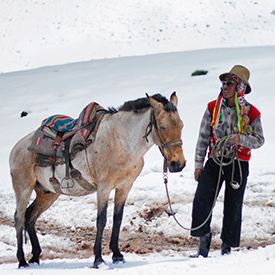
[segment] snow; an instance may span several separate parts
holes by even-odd
[[[0,72],[4,72],[35,68],[46,65],[55,65],[65,63],[115,57],[139,55],[221,47],[274,45],[275,29],[275,13],[274,4],[269,0],[242,0],[238,1],[198,0],[175,0],[171,1],[163,0],[133,0],[129,1],[117,0],[95,0],[91,1],[85,0],[60,0],[52,1],[38,0],[34,1],[30,0],[1,0],[1,22],[0,33],[1,43],[0,47],[1,55]]]
[[[63,275],[72,274],[100,274],[111,275],[115,274],[126,275],[130,274],[137,275],[158,274],[162,275],[169,274],[186,274],[190,275],[205,274],[226,274],[224,275],[245,273],[254,274],[274,274],[274,260],[275,254],[274,247],[269,247],[264,249],[260,248],[256,251],[244,251],[241,256],[238,254],[222,257],[216,253],[208,259],[200,258],[191,260],[178,255],[165,256],[154,254],[153,255],[139,256],[132,254],[127,254],[127,263],[114,265],[116,264],[109,263],[108,267],[97,270],[89,268],[90,262],[86,260],[49,260],[45,261],[39,266],[36,265],[31,267],[31,269],[19,270],[15,270],[14,264],[6,264],[3,273],[1,269],[1,274],[11,274],[37,274],[46,275],[50,273]]]
[[[231,274],[245,272],[252,274],[274,274],[275,254],[275,175],[274,166],[275,136],[272,112],[275,101],[273,82],[275,69],[275,58],[274,11],[270,1],[191,1],[174,1],[173,6],[167,1],[132,1],[127,3],[120,1],[65,1],[27,1],[2,1],[0,33],[1,38],[0,111],[1,152],[0,167],[0,212],[11,220],[15,209],[15,200],[9,173],[8,159],[11,149],[18,140],[38,127],[44,118],[59,113],[76,117],[89,102],[96,101],[105,107],[118,107],[126,101],[157,93],[168,96],[175,90],[179,98],[178,109],[185,126],[182,133],[184,153],[187,160],[187,166],[181,173],[169,174],[169,191],[173,201],[173,207],[180,222],[189,228],[193,196],[197,185],[193,178],[194,150],[201,118],[208,102],[216,98],[220,86],[218,75],[229,70],[234,64],[242,64],[250,68],[252,92],[246,98],[262,112],[262,120],[266,142],[262,148],[252,151],[247,189],[244,200],[241,248],[232,250],[231,255],[221,257],[219,249],[211,249],[209,258],[192,259],[187,257],[196,251],[192,248],[184,252],[165,251],[142,255],[125,253],[126,264],[112,265],[111,255],[104,256],[107,265],[99,270],[90,269],[94,258],[79,259],[80,251],[75,251],[75,259],[59,259],[54,251],[56,247],[74,250],[74,245],[67,236],[37,233],[43,250],[49,251],[48,259],[27,269],[17,270],[15,230],[0,219],[0,263],[0,274],[76,274],[80,272],[84,274],[183,274]],[[155,204],[164,205],[167,201],[162,176],[162,157],[155,145],[145,156],[145,166],[131,191],[126,205],[122,228],[126,232],[138,232],[140,225],[147,234],[162,233],[166,238],[189,237],[189,231],[184,231],[167,215],[163,214],[148,223],[138,214]],[[39,219],[50,224],[70,227],[72,232],[95,227],[96,213],[96,194],[84,197],[62,197]],[[222,190],[212,218],[213,242],[219,248],[223,205]],[[107,231],[112,225],[113,193],[108,210]],[[208,70],[208,74],[204,76],[190,77],[196,69]],[[29,242],[25,247],[26,254],[30,253],[31,248]],[[29,112],[26,117],[20,118],[21,111]]]

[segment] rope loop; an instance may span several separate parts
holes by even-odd
[[[235,146],[230,146],[230,136],[225,136],[217,142],[216,143],[213,147],[211,152],[211,156],[216,164],[224,166],[227,166],[231,164],[237,157],[237,147]],[[221,161],[224,159],[229,159],[229,161],[225,162],[225,163]]]
[[[228,166],[232,163],[232,169],[231,180],[230,184],[232,188],[236,190],[241,186],[242,180],[242,173],[240,161],[238,157],[237,150],[237,146],[230,146],[230,136],[225,136],[216,143],[213,147],[211,152],[211,156],[213,160],[216,164],[220,166],[220,169],[222,169],[222,166]],[[234,182],[235,162],[236,159],[239,167],[240,177],[240,181],[239,183],[235,181]],[[226,162],[224,162],[224,159],[226,159]],[[220,176],[219,179],[220,181]]]

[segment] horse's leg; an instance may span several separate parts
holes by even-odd
[[[14,217],[15,221],[15,225],[17,241],[17,257],[19,261],[19,268],[28,266],[25,257],[23,249],[23,231],[25,223],[25,215],[26,211],[32,192],[34,189],[36,180],[35,177],[34,170],[35,154],[27,150],[28,145],[29,146],[32,135],[30,134],[17,143],[10,153],[9,163],[10,165],[10,170],[14,192],[16,197],[16,209]]]
[[[14,217],[15,221],[16,234],[17,240],[17,257],[19,261],[19,268],[22,267],[27,267],[28,265],[25,259],[25,257],[23,249],[23,232],[25,220],[25,214],[28,203],[32,193],[33,189],[29,187],[21,193],[16,193],[16,198],[17,204],[15,213]]]
[[[122,220],[124,207],[128,194],[132,186],[132,184],[128,186],[121,189],[116,189],[115,198],[115,203],[113,219],[113,223],[112,234],[110,244],[110,248],[113,252],[113,257],[112,255],[113,263],[124,262],[124,258],[122,254],[120,252],[118,247],[118,243],[120,228]]]
[[[59,196],[59,194],[53,193],[49,193],[45,194],[44,191],[35,189],[36,193],[36,198],[33,202],[27,209],[25,217],[26,221],[26,229],[29,235],[32,247],[32,255],[33,255],[29,262],[30,263],[35,263],[39,264],[39,257],[42,251],[38,240],[35,228],[35,223],[39,216],[51,206],[56,200]]]
[[[97,231],[95,243],[94,248],[95,259],[93,265],[94,268],[98,268],[101,263],[104,263],[104,260],[102,258],[102,239],[103,231],[105,227],[106,223],[106,218],[108,203],[109,196],[110,194],[110,190],[102,190],[98,190],[97,193],[97,208],[98,206],[97,215]]]

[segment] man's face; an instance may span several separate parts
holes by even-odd
[[[237,83],[236,82],[233,78],[233,77],[229,75],[225,77],[224,81],[222,81],[223,87],[223,96],[225,99],[229,99],[233,100],[235,97],[235,92],[237,87]]]

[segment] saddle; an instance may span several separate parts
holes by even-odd
[[[96,183],[90,183],[83,178],[80,171],[74,168],[71,162],[79,151],[85,150],[94,140],[100,123],[106,111],[106,110],[96,103],[92,102],[85,107],[80,114],[78,119],[75,120],[67,116],[59,115],[55,115],[43,120],[42,124],[35,132],[28,150],[36,153],[35,165],[42,167],[52,166],[53,175],[49,180],[54,189],[57,193],[63,193],[61,188],[72,188],[74,185],[74,180],[87,191],[96,191]],[[66,174],[61,183],[55,178],[55,170],[57,165],[62,165],[65,164],[66,170]]]

